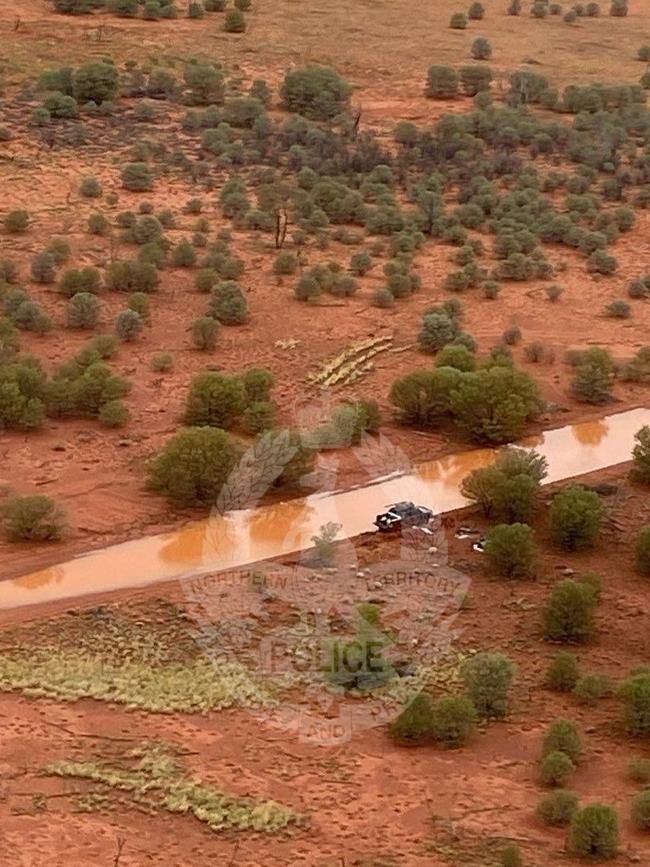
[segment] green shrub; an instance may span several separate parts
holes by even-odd
[[[429,68],[425,88],[425,96],[429,98],[440,99],[450,99],[456,97],[458,93],[459,81],[458,74],[454,68],[450,66],[446,66],[434,65]]]
[[[595,632],[595,613],[597,598],[593,588],[587,583],[565,579],[554,586],[543,614],[543,623],[544,635],[547,640],[565,642],[584,642],[592,638]]]
[[[465,374],[459,381],[451,399],[451,410],[458,426],[475,440],[494,443],[509,441],[522,435],[527,421],[537,413],[541,405],[537,386],[534,380],[524,372],[508,367],[494,367]]]
[[[87,176],[82,179],[79,190],[81,195],[85,198],[99,198],[102,194],[102,186],[100,181],[96,178],[92,176]]]
[[[50,252],[44,251],[35,256],[31,263],[30,270],[32,279],[37,283],[46,284],[54,283],[56,276],[56,263],[53,255]]]
[[[141,317],[136,311],[129,309],[125,309],[118,314],[115,321],[115,334],[122,340],[129,342],[135,340],[142,330],[144,324]]]
[[[133,260],[113,261],[106,270],[105,283],[108,290],[132,293],[137,292],[151,292],[155,290],[161,281],[155,266],[150,263]]]
[[[223,103],[225,90],[223,72],[210,63],[192,62],[185,67],[184,74],[184,81],[190,92],[190,101],[196,105],[209,105]]]
[[[231,280],[223,280],[211,289],[208,310],[208,314],[224,325],[235,325],[245,323],[248,318],[248,307],[246,299],[239,285]]]
[[[557,789],[540,801],[536,809],[536,815],[544,825],[551,827],[565,827],[569,825],[574,815],[578,809],[578,797],[574,792],[561,789]]]
[[[128,409],[121,400],[117,399],[108,402],[102,406],[99,412],[98,417],[99,422],[106,427],[111,428],[120,428],[125,426],[130,419],[130,414]]]
[[[70,256],[71,251],[70,244],[65,239],[59,238],[53,238],[46,249],[46,252],[52,256],[56,267],[59,267],[67,261]]]
[[[475,729],[477,714],[473,704],[466,696],[448,696],[437,699],[432,705],[430,722],[432,738],[448,747],[456,747],[461,746],[467,742]]]
[[[67,269],[63,274],[58,286],[59,292],[69,298],[79,293],[89,293],[95,295],[99,293],[101,289],[101,279],[100,272],[94,267],[87,266],[80,269]]]
[[[41,495],[31,495],[25,496],[11,495],[7,501],[0,506],[0,518],[5,536],[10,542],[20,542],[24,541],[33,542],[58,541],[63,537],[66,529],[66,519],[63,511],[51,498]]]
[[[76,329],[90,329],[95,328],[99,321],[100,309],[100,303],[96,296],[92,294],[84,292],[80,292],[71,297],[66,308],[66,323],[68,327]]]
[[[117,69],[113,64],[100,61],[93,61],[79,67],[74,76],[73,89],[73,94],[80,106],[91,101],[99,105],[104,102],[112,100],[117,96],[119,79]]]
[[[17,355],[20,349],[20,342],[18,333],[12,322],[7,318],[0,318],[0,365],[4,365],[13,361]]]
[[[102,213],[92,213],[88,219],[88,232],[93,235],[102,236],[106,236],[110,233],[111,225],[108,219]]]
[[[224,31],[230,33],[244,33],[246,30],[246,20],[242,11],[236,7],[227,12],[224,21]]]
[[[192,341],[195,347],[202,351],[212,351],[216,346],[219,329],[219,323],[213,318],[209,316],[202,316],[192,321],[191,328]]]
[[[186,238],[177,244],[172,251],[171,258],[172,265],[175,267],[190,268],[196,264],[196,253],[192,245]]]
[[[452,14],[449,25],[451,29],[466,29],[468,24],[467,16],[463,13],[460,12]]]
[[[523,867],[523,860],[519,846],[512,844],[502,848],[499,854],[499,863],[500,867]]]
[[[554,721],[550,726],[544,738],[542,746],[542,757],[559,752],[565,754],[574,764],[577,763],[582,753],[582,743],[577,729],[575,725],[572,721],[560,718]]]
[[[272,373],[268,369],[262,368],[247,368],[240,378],[245,394],[246,403],[251,404],[255,402],[265,402],[271,400],[271,392],[275,384],[275,379]]]
[[[32,429],[39,428],[45,420],[45,407],[44,402],[47,386],[47,378],[39,361],[31,357],[21,357],[20,359],[3,364],[0,368],[0,426],[9,429]]]
[[[281,251],[277,256],[273,264],[273,270],[276,275],[291,275],[295,273],[298,267],[298,260],[296,256],[289,251]]]
[[[616,857],[619,843],[619,834],[618,817],[616,811],[611,807],[598,804],[592,804],[576,812],[571,821],[569,836],[569,850],[581,857],[599,859],[610,859]]]
[[[352,254],[350,261],[350,269],[354,275],[363,276],[372,268],[372,259],[368,252],[363,251]]]
[[[17,234],[24,233],[27,229],[29,225],[29,214],[26,210],[18,209],[17,210],[13,210],[6,214],[4,220],[4,227],[7,232],[13,234]]]
[[[76,118],[79,114],[77,101],[74,97],[60,93],[52,92],[45,96],[43,102],[42,110],[48,113],[48,122],[50,118],[67,119]],[[40,125],[45,122],[45,116],[34,113],[33,118],[34,122]]]
[[[630,473],[631,478],[636,481],[648,485],[650,484],[650,426],[644,426],[635,434],[635,445],[632,452],[633,466]]]
[[[604,516],[604,507],[599,497],[595,492],[587,490],[578,484],[562,489],[552,500],[549,511],[549,517],[551,533],[556,544],[569,551],[573,551],[592,547],[600,529]]]
[[[168,372],[174,369],[174,358],[172,353],[166,352],[159,352],[152,357],[151,366],[154,371],[159,372]]]
[[[52,322],[40,305],[33,301],[29,300],[25,300],[17,307],[10,317],[15,325],[20,329],[40,334],[43,334],[52,329]]]
[[[328,120],[342,112],[348,104],[351,89],[347,82],[334,70],[328,67],[313,65],[309,65],[288,72],[285,76],[280,92],[284,109],[314,120]]]
[[[650,830],[650,790],[646,789],[633,799],[631,813],[632,821],[636,828],[642,831],[646,831]]]
[[[392,739],[400,743],[417,744],[426,742],[432,739],[433,735],[432,719],[433,715],[433,700],[427,692],[420,692],[405,707],[391,724],[389,728],[389,734]]]
[[[497,525],[488,531],[485,546],[485,553],[488,558],[493,569],[503,576],[508,578],[529,577],[534,574],[536,554],[537,550],[534,542],[532,529],[527,524],[515,523]]]
[[[645,526],[638,534],[635,546],[635,556],[637,569],[642,575],[646,576],[650,575],[650,526]]]
[[[506,718],[509,708],[509,694],[516,672],[516,668],[513,662],[506,656],[500,653],[479,653],[463,662],[461,669],[461,676],[468,696],[480,717]]]
[[[572,393],[578,400],[588,403],[597,404],[606,402],[610,400],[615,374],[615,365],[609,353],[600,347],[592,347],[582,354],[572,385]]]
[[[468,96],[473,97],[480,93],[489,92],[493,76],[492,70],[489,67],[480,65],[471,65],[460,68],[460,79],[463,91]]]
[[[441,349],[436,358],[436,367],[451,367],[465,373],[476,369],[476,359],[474,354],[467,346],[460,344],[448,344]]]
[[[468,13],[468,18],[471,20],[482,20],[485,14],[485,10],[480,2],[473,2],[470,7]]]
[[[121,173],[122,186],[126,189],[133,192],[143,192],[150,191],[153,187],[153,176],[151,170],[147,164],[143,162],[136,162],[125,165]]]
[[[650,759],[643,758],[641,759],[632,759],[628,764],[628,774],[630,778],[636,782],[647,784],[650,783]]]
[[[553,689],[559,692],[571,692],[576,685],[580,677],[578,662],[574,654],[567,652],[561,651],[554,656],[547,670],[547,674],[546,679],[549,686]]]
[[[207,427],[194,427],[181,430],[170,439],[161,452],[152,462],[149,468],[148,483],[151,488],[165,495],[180,505],[211,505],[215,503],[221,490],[237,460],[237,451],[226,431]]]
[[[546,754],[540,762],[539,770],[541,782],[547,786],[564,788],[574,772],[575,767],[571,759],[564,752],[554,751]]]
[[[394,382],[389,393],[389,399],[396,408],[401,421],[406,424],[427,427],[434,425],[449,413],[452,393],[462,375],[457,369],[440,367],[433,370],[415,371]]]
[[[630,676],[623,682],[618,693],[624,705],[624,725],[627,733],[636,736],[644,736],[650,733],[650,673],[648,669],[642,668],[632,672]]]
[[[245,408],[246,404],[246,392],[240,377],[228,376],[215,372],[206,372],[197,375],[192,379],[186,405],[185,422],[192,426],[210,426],[228,429]]]
[[[507,447],[500,450],[495,462],[491,466],[478,468],[462,480],[461,491],[464,497],[480,506],[484,515],[506,523],[526,522],[532,514],[541,487],[541,483],[547,474],[547,461],[533,450],[527,450],[516,447]]]
[[[492,54],[492,48],[490,43],[486,38],[480,37],[472,43],[471,50],[472,57],[476,60],[489,60]]]
[[[255,401],[249,404],[242,415],[241,424],[242,429],[247,433],[251,435],[257,434],[271,429],[275,426],[277,413],[275,405],[269,400]]]
[[[130,294],[127,300],[127,308],[134,311],[144,320],[149,316],[150,306],[150,298],[146,293],[140,292],[135,292]]]
[[[610,681],[606,675],[595,673],[582,675],[574,686],[573,694],[580,704],[591,706],[597,703],[597,701],[608,694],[611,689]]]

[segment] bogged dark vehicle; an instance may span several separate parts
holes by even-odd
[[[426,507],[418,506],[411,502],[400,502],[387,507],[387,511],[377,516],[374,523],[380,532],[398,531],[405,527],[424,526],[429,524],[433,516],[433,512]]]

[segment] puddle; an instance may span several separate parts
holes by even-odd
[[[0,608],[9,608],[74,597],[122,588],[137,587],[186,575],[230,569],[309,548],[320,527],[330,521],[343,525],[340,536],[351,537],[373,530],[372,520],[391,503],[408,499],[431,508],[438,514],[461,507],[466,503],[459,490],[462,479],[475,468],[487,465],[494,459],[497,450],[483,449],[459,453],[420,465],[409,474],[368,483],[365,487],[313,496],[260,507],[198,522],[172,533],[147,537],[102,549],[19,578],[0,582]],[[547,458],[550,467],[547,482],[559,481],[629,461],[636,432],[645,424],[650,424],[650,409],[638,408],[599,419],[559,428],[522,441],[521,445],[533,447]]]

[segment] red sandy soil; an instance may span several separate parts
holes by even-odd
[[[125,430],[109,431],[88,420],[52,420],[38,433],[4,432],[0,439],[0,480],[20,493],[41,492],[56,498],[70,514],[70,534],[63,544],[38,548],[0,545],[0,577],[18,574],[88,549],[166,529],[197,515],[178,514],[163,500],[144,491],[145,463],[180,426],[187,388],[193,374],[209,365],[234,373],[251,364],[268,366],[278,379],[275,394],[284,423],[292,424],[300,407],[318,397],[305,375],[356,341],[372,336],[392,334],[397,351],[378,354],[372,371],[357,383],[336,390],[335,401],[357,394],[378,400],[384,413],[384,433],[416,462],[467,447],[446,432],[419,433],[394,426],[386,394],[393,379],[431,361],[414,346],[423,309],[450,296],[442,287],[454,250],[437,242],[428,242],[414,263],[422,278],[422,291],[386,312],[370,305],[371,292],[382,283],[381,262],[361,281],[361,291],[351,300],[312,308],[292,298],[293,277],[279,281],[270,270],[276,252],[267,240],[235,232],[232,249],[247,262],[242,282],[250,300],[251,322],[238,328],[223,328],[216,351],[206,354],[192,350],[188,327],[205,310],[206,298],[194,291],[192,271],[166,270],[159,290],[152,299],[151,323],[134,344],[124,344],[112,366],[134,384],[127,401],[132,418]],[[54,318],[57,327],[44,337],[22,334],[23,349],[41,357],[50,372],[69,357],[93,335],[66,330],[62,325],[65,302],[54,288],[29,283],[30,259],[54,237],[66,237],[73,251],[69,265],[106,264],[110,242],[86,234],[87,216],[97,209],[109,214],[136,208],[144,198],[176,213],[179,227],[166,233],[173,242],[188,235],[195,218],[182,214],[187,199],[201,192],[172,177],[158,179],[154,193],[136,196],[119,188],[119,167],[123,159],[125,137],[98,121],[87,121],[96,138],[91,149],[75,152],[48,148],[22,133],[2,147],[0,213],[19,207],[28,209],[34,222],[25,236],[2,236],[2,253],[20,262],[23,283]],[[650,213],[637,211],[637,226],[613,246],[621,267],[611,279],[587,275],[583,257],[563,249],[546,249],[552,262],[565,268],[555,278],[565,289],[559,302],[550,305],[539,282],[506,284],[497,302],[464,294],[465,325],[484,353],[497,343],[506,327],[519,325],[524,335],[514,359],[537,378],[546,400],[565,409],[540,419],[540,429],[593,415],[568,397],[571,369],[563,362],[565,350],[595,344],[607,345],[618,359],[628,358],[647,341],[647,302],[635,301],[630,320],[612,320],[601,313],[608,302],[626,295],[626,283],[648,271]],[[20,10],[21,27],[10,32],[16,10],[2,2],[11,95],[25,78],[48,66],[109,52],[118,58],[141,57],[144,22],[101,16],[74,18],[55,15],[44,0]],[[344,48],[334,39],[322,48],[342,55],[322,58],[356,74],[355,102],[363,107],[362,125],[388,134],[399,119],[429,124],[444,112],[468,109],[472,102],[434,103],[421,97],[423,71],[432,58],[425,42],[409,53],[414,58],[400,73],[376,75],[374,54],[353,40]],[[283,70],[297,59],[310,58],[299,51],[305,28],[260,0],[245,40],[227,39],[220,46],[227,61],[239,64],[244,83],[263,73],[277,86]],[[521,61],[521,42],[509,29],[521,26],[531,54],[538,47],[543,71],[555,77],[553,58],[545,55],[550,32],[562,60],[558,67],[570,74],[562,39],[574,39],[586,75],[594,52],[610,38],[611,22],[596,18],[578,27],[547,30],[489,14],[480,30],[497,39],[505,52],[496,65],[512,68]],[[211,17],[197,29],[187,18],[146,29],[145,48],[157,57],[172,26],[179,52],[208,48],[216,37]],[[620,66],[608,66],[608,73],[628,78],[642,67],[633,61],[632,45],[639,41],[644,5],[638,2],[619,26]],[[79,180],[88,173],[101,177],[105,193],[119,192],[119,204],[110,210],[103,202],[83,200],[78,193]],[[162,106],[155,136],[174,144],[182,108]],[[647,402],[647,388],[618,384],[614,410]],[[118,293],[103,293],[101,331],[108,331],[126,299]],[[354,249],[334,242],[326,252],[308,250],[308,264],[333,258],[346,263]],[[535,366],[524,362],[523,345],[541,340],[550,350],[550,361]],[[175,369],[167,375],[150,370],[152,355],[163,350],[175,353]],[[370,5],[359,21],[378,40],[386,21]],[[211,193],[205,196],[212,237],[230,224],[219,215]],[[363,481],[362,470],[344,456],[339,487]],[[297,40],[296,57],[277,53],[281,27],[296,27],[288,41]],[[316,8],[306,30],[316,28],[322,39],[332,39]],[[461,36],[443,28],[440,51],[451,52]],[[108,42],[93,41],[91,29],[102,22],[108,24]],[[277,348],[277,339],[298,339],[296,349]],[[331,15],[348,17],[350,5],[332,6]],[[39,46],[36,68],[28,64],[34,39]],[[257,28],[265,28],[270,37],[265,44]],[[145,125],[132,136],[153,132]],[[269,56],[257,57],[266,43]],[[439,14],[447,19],[447,2]]]
[[[577,863],[564,854],[565,831],[542,828],[532,811],[545,792],[535,776],[542,735],[551,721],[561,715],[576,720],[587,748],[571,785],[584,804],[599,800],[614,805],[621,815],[622,851],[617,863],[649,863],[650,842],[630,826],[630,802],[640,788],[625,775],[628,760],[648,754],[645,743],[627,738],[620,727],[621,707],[615,698],[602,699],[595,708],[582,708],[573,698],[549,692],[544,686],[545,667],[557,648],[540,640],[539,615],[552,585],[568,567],[578,572],[596,571],[603,579],[598,638],[593,644],[576,649],[583,670],[606,672],[617,684],[631,667],[646,662],[650,648],[645,619],[645,582],[634,573],[630,542],[650,516],[646,492],[627,484],[618,471],[597,476],[621,484],[618,494],[607,501],[611,517],[594,552],[566,555],[552,551],[541,519],[534,528],[544,549],[537,581],[506,582],[492,578],[468,542],[454,539],[453,528],[467,522],[481,525],[474,514],[458,513],[447,522],[451,565],[471,576],[470,605],[459,615],[459,648],[501,649],[516,661],[519,671],[511,719],[482,728],[468,747],[452,751],[394,746],[382,727],[360,732],[335,749],[301,742],[244,711],[234,710],[202,716],[178,714],[156,716],[87,700],[70,704],[5,695],[0,700],[4,732],[0,756],[1,786],[0,813],[6,846],[16,850],[2,864],[47,867],[112,864],[118,838],[125,840],[120,866],[237,864],[248,867],[302,864],[316,867],[388,865],[435,867],[492,863],[473,858],[482,839],[492,836],[518,841],[530,867]],[[70,792],[84,792],[84,783],[40,777],[37,771],[52,760],[110,755],[117,744],[162,739],[182,749],[189,767],[205,780],[234,793],[276,799],[309,816],[309,827],[272,838],[251,833],[235,837],[214,835],[190,817],[140,815],[134,812],[76,813]],[[159,617],[155,596],[183,600],[177,585],[140,590],[135,604],[125,593],[105,598],[107,604],[135,605],[146,620],[148,599],[153,603],[151,618]],[[369,536],[357,550],[362,565],[391,555],[393,542]],[[47,612],[34,610],[22,616],[41,617]]]

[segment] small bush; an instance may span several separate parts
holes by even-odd
[[[289,251],[281,251],[277,256],[273,264],[273,270],[276,275],[291,275],[295,273],[298,267],[298,260],[296,256]]]
[[[144,320],[149,316],[150,306],[150,298],[146,293],[140,292],[134,292],[127,298],[127,308],[134,311]]]
[[[595,613],[597,598],[593,588],[587,583],[566,579],[555,585],[551,593],[548,604],[544,611],[543,618],[544,635],[547,640],[563,642],[584,642],[592,638],[595,632]]]
[[[242,11],[236,7],[227,12],[224,21],[224,31],[230,33],[244,33],[246,30],[246,20]]]
[[[550,725],[547,733],[544,738],[542,748],[542,757],[559,752],[564,753],[574,763],[577,763],[582,753],[582,743],[577,729],[575,725],[572,721],[565,719],[558,719]]]
[[[25,210],[19,209],[11,211],[5,215],[4,222],[4,227],[7,232],[13,234],[20,234],[26,232],[29,225],[29,213]]]
[[[189,241],[184,239],[177,244],[172,251],[171,258],[172,266],[180,268],[192,268],[196,263],[196,253],[193,247]]]
[[[76,329],[91,329],[96,327],[99,321],[100,309],[100,303],[96,296],[92,294],[83,292],[79,292],[72,297],[68,302],[66,309],[66,323],[68,327]]]
[[[468,696],[481,717],[506,718],[509,708],[509,695],[516,671],[514,663],[506,656],[500,653],[479,653],[464,662],[461,668],[461,675]]]
[[[428,71],[427,80],[425,88],[425,96],[429,98],[440,99],[450,99],[456,97],[458,93],[459,81],[458,74],[454,68],[449,66],[431,66]]]
[[[153,187],[153,178],[152,173],[148,165],[143,162],[134,162],[126,165],[123,169],[121,175],[122,184],[125,189],[134,192],[143,192],[150,191]]]
[[[102,186],[100,181],[96,178],[92,176],[88,176],[82,179],[79,190],[81,195],[85,198],[98,198],[102,196]]]
[[[536,815],[544,825],[551,827],[565,827],[569,825],[574,815],[578,809],[578,797],[574,792],[561,789],[557,789],[551,793],[540,802],[536,809]]]
[[[490,42],[486,39],[482,37],[478,37],[473,43],[471,47],[471,51],[472,57],[476,60],[488,60],[492,55],[492,48]]]
[[[257,434],[275,427],[277,414],[275,404],[268,400],[254,401],[245,409],[241,419],[241,426],[244,431],[251,435]]]
[[[650,576],[650,526],[645,526],[639,533],[635,545],[635,557],[637,569],[643,576]]]
[[[600,529],[604,516],[604,507],[599,497],[595,492],[587,490],[581,486],[575,485],[562,490],[553,498],[549,511],[549,517],[551,533],[555,542],[566,550],[573,551],[591,547],[594,543]]]
[[[571,692],[577,684],[580,676],[578,662],[574,654],[562,651],[556,654],[548,667],[546,679],[549,686],[553,689],[559,692]]]
[[[451,29],[467,29],[468,23],[467,16],[463,13],[459,13],[452,14],[449,25]]]
[[[632,672],[630,676],[623,682],[618,693],[624,704],[624,721],[625,729],[630,735],[639,736],[650,734],[650,671],[644,667]]]
[[[487,534],[485,546],[485,553],[494,569],[501,575],[508,578],[529,577],[533,574],[536,555],[536,549],[532,530],[528,525],[520,523],[502,524],[493,527]]]
[[[650,485],[650,426],[644,426],[635,434],[635,443],[632,454],[633,464],[630,475],[633,480],[646,485]]]
[[[226,431],[208,427],[183,429],[171,438],[149,468],[148,483],[151,488],[165,495],[180,505],[213,505],[237,460],[237,451]]]
[[[120,428],[125,426],[130,419],[130,414],[128,409],[121,400],[118,399],[105,403],[101,408],[98,415],[99,422],[104,426],[110,428]]]
[[[313,120],[328,120],[342,112],[348,103],[351,89],[347,82],[333,69],[316,65],[311,65],[293,70],[287,73],[280,90],[283,106],[287,110]]]
[[[79,293],[83,293],[98,294],[101,288],[101,279],[99,271],[95,268],[89,266],[79,269],[69,269],[64,272],[58,286],[59,292],[69,298]]]
[[[630,778],[636,782],[647,784],[650,783],[650,759],[643,758],[641,759],[632,759],[628,764],[628,774]]]
[[[477,714],[473,704],[468,698],[461,696],[448,696],[437,699],[433,704],[431,711],[431,733],[434,739],[446,746],[453,747],[461,746],[467,742],[475,729]]]
[[[23,496],[11,495],[7,501],[0,506],[0,518],[5,536],[9,541],[16,542],[26,541],[31,542],[60,541],[66,529],[66,519],[62,510],[51,498],[41,495],[33,495]]]
[[[575,813],[571,821],[569,836],[569,849],[578,856],[599,859],[610,859],[616,857],[619,843],[619,832],[618,817],[616,811],[611,807],[598,804],[592,804]]]
[[[192,340],[195,347],[202,351],[212,351],[216,346],[219,328],[219,324],[214,318],[207,316],[202,316],[193,321],[191,327]]]
[[[575,766],[569,757],[564,752],[554,751],[546,754],[540,762],[539,770],[541,782],[547,786],[564,788],[571,777],[575,770]]]
[[[594,673],[581,676],[574,687],[573,694],[579,703],[587,706],[591,706],[596,704],[598,700],[607,695],[611,689],[610,681],[605,675]]]
[[[143,328],[143,323],[142,319],[138,313],[130,309],[127,309],[120,312],[116,318],[115,323],[115,334],[122,340],[129,342],[133,341],[139,335]]]
[[[233,422],[244,410],[247,402],[245,389],[240,378],[226,375],[215,372],[207,372],[197,375],[192,379],[186,405],[185,420],[188,425],[197,426],[208,425],[227,429],[232,426]]]
[[[406,706],[391,724],[389,728],[389,735],[399,743],[417,744],[429,741],[433,735],[432,728],[433,700],[427,692],[419,692]]]
[[[613,318],[630,318],[632,311],[630,305],[623,300],[618,299],[610,303],[606,308],[607,315]]]
[[[30,270],[32,278],[35,282],[43,284],[49,284],[54,282],[56,278],[56,263],[54,257],[50,252],[44,251],[34,257],[31,263]]]
[[[166,352],[156,353],[152,358],[151,363],[151,368],[156,372],[170,372],[174,366],[174,357],[172,353]]]

